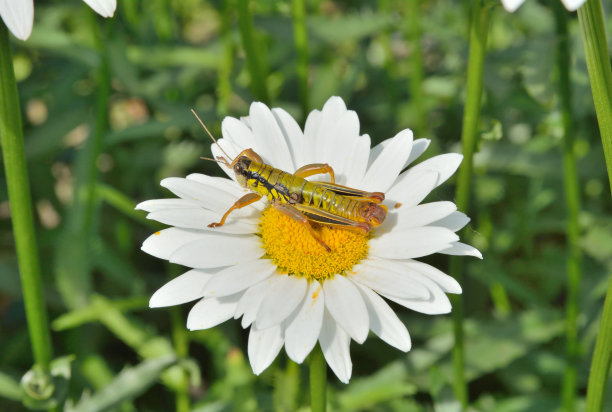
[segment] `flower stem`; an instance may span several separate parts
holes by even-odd
[[[466,212],[469,206],[470,189],[473,170],[473,154],[476,148],[483,84],[483,72],[490,13],[490,6],[482,7],[482,0],[474,0],[472,7],[470,30],[470,39],[467,80],[467,95],[464,111],[462,133],[462,150],[464,158],[458,174],[456,194],[456,203],[459,210]],[[468,402],[467,384],[465,376],[464,339],[463,328],[463,302],[462,295],[452,295],[453,319],[455,343],[453,349],[454,387],[455,395],[461,403],[463,409],[466,409]],[[452,256],[450,263],[450,271],[462,284],[463,276],[463,267],[462,260]]]
[[[610,64],[602,7],[600,0],[588,0],[578,11],[578,18],[581,31],[594,103],[602,141],[611,191],[612,191],[612,71]],[[605,393],[605,389],[612,356],[612,279],[605,299],[601,323],[592,360],[587,390],[587,412],[602,411]]]
[[[269,95],[267,87],[267,76],[261,54],[261,48],[257,46],[257,34],[254,28],[252,15],[249,6],[249,0],[238,0],[238,11],[239,27],[243,45],[246,55],[246,63],[250,78],[250,88],[255,97],[264,103],[269,104]]]
[[[235,6],[233,0],[224,0],[221,18],[221,26],[220,30],[223,50],[219,65],[217,89],[218,100],[217,111],[220,116],[224,116],[228,114],[232,92],[231,76],[234,63],[234,57],[235,47],[231,30],[231,25],[232,17]]]
[[[326,398],[327,376],[326,362],[320,346],[316,345],[310,356],[310,386],[311,408],[311,412],[326,412]]]
[[[579,243],[580,231],[578,218],[580,209],[579,186],[574,149],[573,126],[571,100],[570,73],[570,54],[567,21],[569,16],[561,3],[556,1],[552,1],[556,19],[557,53],[558,82],[563,124],[564,154],[564,179],[567,213],[567,237],[568,246],[567,269],[568,282],[567,287],[566,318],[566,354],[567,364],[563,380],[562,393],[563,411],[575,411],[577,372],[577,362],[580,350],[578,340],[577,326],[578,308],[578,292],[581,276],[581,255]]]
[[[425,110],[423,87],[424,70],[421,40],[421,12],[420,8],[422,4],[421,0],[410,0],[408,3],[408,34],[410,43],[412,48],[411,63],[410,85],[411,103],[416,115],[417,122],[416,126],[418,134],[425,133],[427,122]]]
[[[22,286],[24,302],[33,354],[35,362],[47,370],[52,357],[52,349],[47,317],[42,289],[39,260],[34,227],[29,183],[25,157],[19,98],[14,73],[13,62],[7,27],[0,20],[0,139],[11,211],[13,230]]]
[[[302,117],[304,121],[308,113],[309,103],[308,74],[308,64],[309,60],[308,45],[308,37],[306,25],[306,10],[304,0],[294,0],[292,13],[293,17],[294,40],[296,50],[298,57],[296,70],[298,79],[298,85],[300,96],[300,101],[302,112]]]

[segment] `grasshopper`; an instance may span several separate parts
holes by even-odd
[[[208,227],[218,227],[223,225],[231,212],[249,205],[265,197],[269,200],[271,207],[305,226],[313,237],[330,253],[331,250],[321,239],[312,226],[311,222],[324,225],[368,233],[371,229],[383,223],[387,213],[387,207],[381,204],[385,197],[383,192],[368,192],[336,184],[333,168],[329,164],[319,163],[309,164],[301,167],[293,173],[286,172],[264,163],[260,156],[251,149],[244,150],[232,160],[217,142],[193,109],[193,113],[212,139],[227,157],[219,156],[214,159],[203,158],[218,162],[233,170],[239,184],[252,191],[240,198],[225,212],[220,221],[209,224]],[[331,182],[309,181],[305,178],[321,173],[329,174]]]

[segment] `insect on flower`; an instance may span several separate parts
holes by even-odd
[[[367,192],[336,184],[333,168],[326,163],[315,163],[302,166],[292,174],[265,164],[259,155],[251,149],[245,149],[233,159],[221,148],[197,114],[191,110],[211,138],[226,156],[217,156],[216,160],[202,157],[204,159],[219,162],[232,169],[240,185],[253,191],[239,198],[225,213],[219,222],[211,223],[207,227],[218,227],[223,225],[231,212],[249,205],[265,196],[276,210],[305,226],[313,237],[329,252],[331,251],[311,226],[311,222],[324,225],[368,233],[370,229],[383,223],[387,214],[387,206],[380,204],[385,198],[383,192]],[[325,172],[330,175],[331,182],[309,181],[305,178]]]

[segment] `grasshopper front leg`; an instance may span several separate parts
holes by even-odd
[[[304,178],[318,174],[323,173],[328,173],[331,179],[331,183],[335,183],[335,176],[333,168],[330,165],[321,163],[314,163],[312,164],[308,164],[303,166],[296,170],[293,174],[299,177]]]
[[[207,226],[212,228],[222,226],[225,222],[228,216],[233,210],[240,209],[253,203],[261,199],[262,196],[256,193],[248,193],[236,201],[226,212],[223,216],[220,222],[210,224]]]

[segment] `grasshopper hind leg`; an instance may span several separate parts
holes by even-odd
[[[209,224],[208,227],[212,228],[222,226],[225,222],[229,214],[236,209],[240,209],[253,203],[261,199],[261,195],[254,193],[248,193],[236,201],[226,212],[222,217],[221,221]]]
[[[308,218],[302,213],[300,211],[289,205],[281,203],[273,203],[272,205],[276,210],[285,215],[307,227],[307,228],[312,236],[320,245],[324,247],[327,252],[331,252],[331,249],[328,247],[314,230],[311,225]]]

